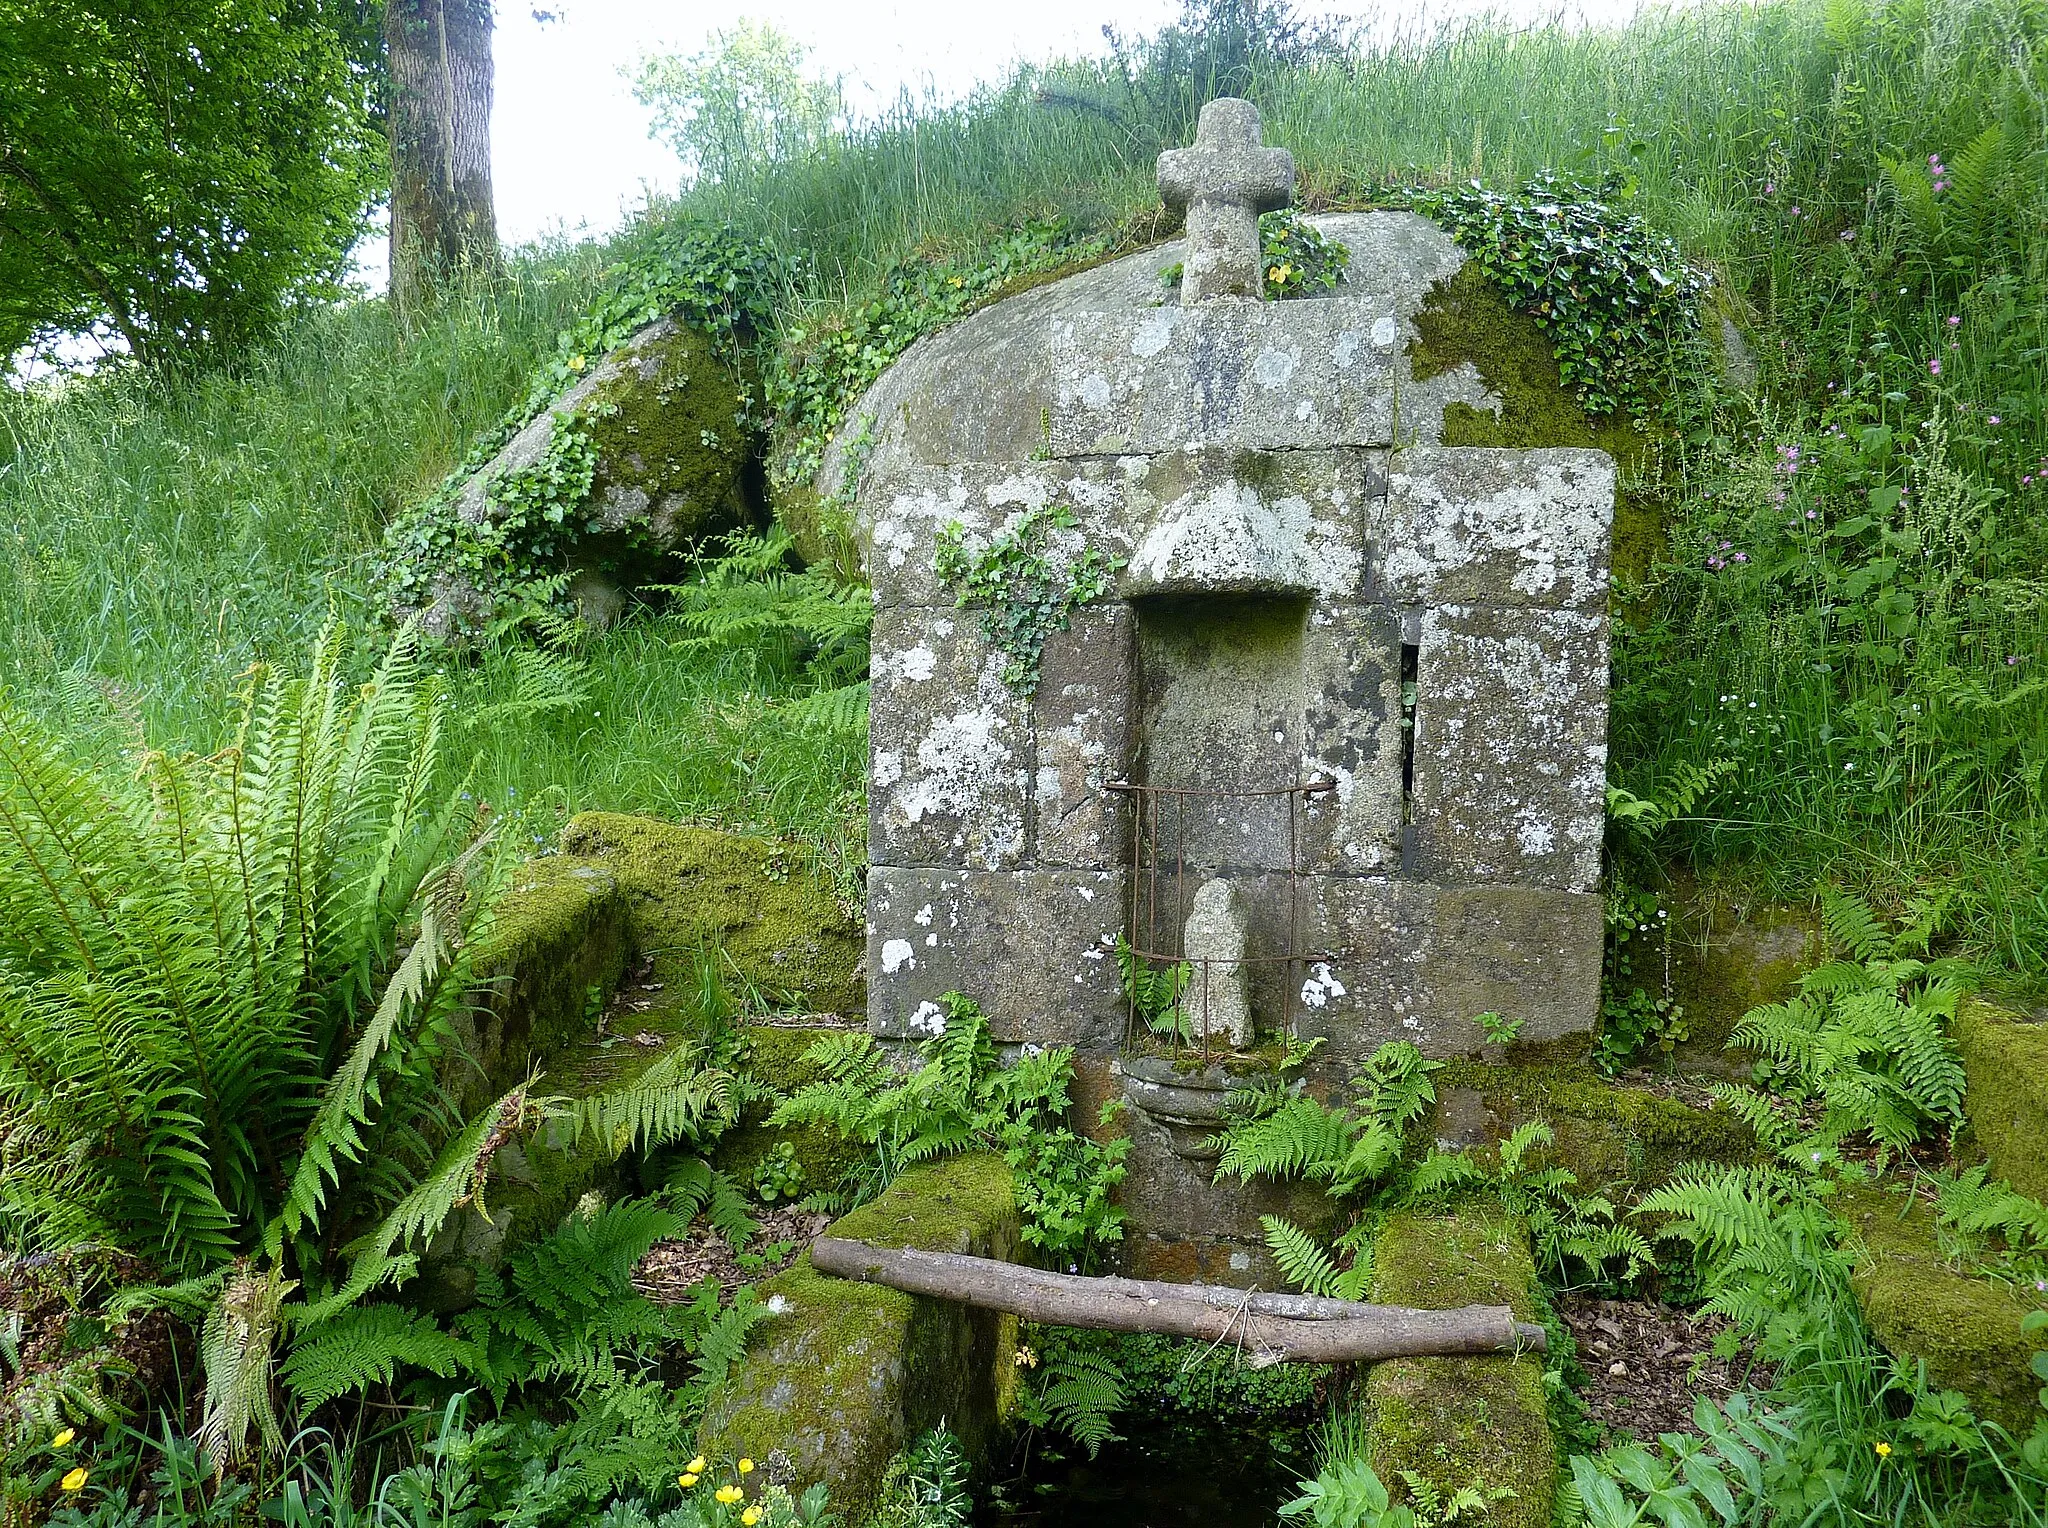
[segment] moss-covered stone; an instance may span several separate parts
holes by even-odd
[[[825,1126],[771,1127],[765,1122],[772,1109],[768,1104],[751,1107],[738,1124],[719,1140],[713,1154],[714,1165],[744,1185],[752,1185],[759,1166],[784,1143],[790,1144],[803,1171],[803,1192],[836,1184],[863,1159],[866,1149]],[[817,1079],[816,1071],[803,1058],[817,1040],[847,1033],[845,1029],[810,1026],[756,1025],[748,1027],[746,1050],[741,1063],[749,1076],[785,1095]]]
[[[1444,413],[1444,445],[1522,448],[1589,447],[1605,450],[1617,460],[1623,485],[1639,470],[1652,441],[1626,421],[1592,418],[1562,380],[1552,346],[1533,318],[1514,309],[1476,263],[1470,262],[1434,289],[1414,320],[1419,335],[1408,356],[1418,382],[1469,362],[1503,403],[1499,414],[1462,404],[1449,404]],[[1613,568],[1624,577],[1641,578],[1663,547],[1662,523],[1654,505],[1624,488],[1617,499],[1613,536]]]
[[[1709,1067],[1730,1061],[1724,1050],[1728,1036],[1749,1008],[1783,1000],[1795,990],[1799,977],[1828,958],[1826,938],[1812,909],[1797,905],[1746,898],[1721,890],[1702,889],[1682,881],[1671,898],[1674,914],[1670,940],[1672,995],[1684,1008],[1688,1037],[1675,1054],[1679,1065]],[[1746,1063],[1734,1057],[1735,1067],[1746,1072]]]
[[[1744,1164],[1754,1158],[1758,1148],[1752,1131],[1720,1105],[1696,1106],[1650,1090],[1609,1082],[1586,1066],[1492,1066],[1481,1062],[1453,1061],[1437,1074],[1436,1139],[1465,1147],[1492,1148],[1530,1118],[1542,1117],[1554,1131],[1555,1143],[1532,1154],[1532,1163],[1569,1167],[1584,1190],[1647,1189],[1662,1183],[1681,1163],[1697,1160]]]
[[[501,1096],[524,1078],[534,1057],[546,1057],[589,1031],[598,1001],[617,985],[629,953],[628,902],[615,873],[602,864],[571,854],[532,859],[520,865],[495,911],[493,925],[476,964],[485,999],[466,1020],[477,1069],[450,1079],[465,1110]]]
[[[2021,1334],[2020,1323],[2033,1305],[2022,1302],[2008,1286],[1986,1278],[1970,1277],[1943,1258],[1932,1208],[1912,1195],[1869,1184],[1844,1187],[1835,1208],[1859,1235],[1863,1248],[1851,1281],[1872,1334],[1894,1355],[1924,1361],[1929,1384],[1965,1394],[1979,1415],[2024,1438],[2039,1417],[2039,1381],[2029,1366],[2040,1339]]]
[[[637,334],[612,358],[576,410],[598,451],[588,514],[600,529],[578,546],[577,561],[629,581],[655,573],[660,559],[753,517],[750,495],[754,440],[747,416],[748,399],[759,391],[756,381],[717,355],[705,333],[665,320]]]
[[[971,1460],[979,1457],[1015,1400],[1016,1319],[819,1274],[805,1258],[759,1287],[763,1298],[787,1308],[760,1331],[746,1359],[709,1402],[699,1441],[706,1454],[764,1457],[777,1448],[789,1456],[802,1483],[823,1480],[842,1519],[858,1523],[873,1508],[887,1463],[901,1448],[944,1418]],[[1009,1258],[1016,1250],[1018,1225],[1012,1182],[1000,1160],[976,1155],[952,1158],[907,1172],[878,1199],[833,1225],[832,1234],[881,1245]]]
[[[573,819],[564,834],[565,851],[591,857],[613,872],[626,898],[628,925],[636,949],[653,957],[665,978],[686,968],[700,950],[721,950],[727,976],[753,988],[771,1002],[853,1014],[865,1011],[865,934],[861,922],[838,904],[828,878],[817,871],[802,848],[770,840],[614,813],[585,813]]]
[[[1977,1143],[1989,1159],[1993,1174],[2031,1197],[2048,1203],[2048,1023],[2030,1023],[1985,1001],[1970,1001],[1962,1005],[1950,1030],[1967,1073],[1965,1108]]]
[[[1448,1492],[1468,1486],[1515,1493],[1494,1503],[1485,1520],[1495,1528],[1542,1528],[1550,1522],[1556,1469],[1541,1363],[1536,1356],[1402,1358],[1374,1365],[1366,1382],[1372,1465],[1382,1478],[1397,1487],[1401,1471],[1411,1471]],[[1522,1321],[1538,1320],[1535,1269],[1524,1230],[1496,1210],[1473,1206],[1446,1213],[1403,1212],[1390,1217],[1374,1242],[1374,1301],[1440,1310],[1469,1304],[1508,1305]]]

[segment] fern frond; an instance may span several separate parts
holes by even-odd
[[[1821,893],[1824,926],[1833,942],[1853,960],[1859,963],[1891,958],[1896,952],[1894,941],[1868,903],[1857,897],[1824,887]]]
[[[471,1345],[442,1331],[431,1318],[386,1303],[349,1308],[301,1333],[279,1370],[280,1378],[296,1398],[302,1412],[309,1412],[337,1396],[391,1383],[402,1364],[423,1369],[442,1378],[451,1378],[466,1368],[472,1357]]]
[[[252,1430],[268,1448],[281,1448],[283,1441],[272,1394],[273,1347],[280,1328],[280,1311],[285,1297],[296,1287],[274,1264],[264,1271],[242,1268],[228,1278],[202,1329],[200,1350],[205,1380],[205,1411],[196,1441],[212,1462],[217,1476],[245,1452]]]

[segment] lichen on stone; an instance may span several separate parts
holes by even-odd
[[[1414,320],[1418,338],[1408,352],[1414,378],[1420,382],[1470,362],[1502,404],[1497,413],[1458,402],[1445,406],[1443,445],[1520,448],[1589,447],[1608,451],[1621,467],[1613,528],[1612,564],[1617,574],[1633,579],[1646,573],[1665,544],[1663,526],[1655,505],[1625,486],[1641,470],[1653,441],[1624,419],[1593,419],[1564,384],[1552,348],[1533,318],[1516,311],[1474,262],[1436,286]]]

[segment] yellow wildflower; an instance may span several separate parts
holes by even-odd
[[[750,1473],[755,1469],[754,1461],[750,1458],[742,1457],[737,1464],[737,1469],[742,1474]]]
[[[741,1522],[745,1528],[753,1528],[760,1520],[759,1508],[749,1507],[741,1515]]]
[[[1875,1444],[1875,1450],[1880,1458],[1888,1457],[1892,1452],[1892,1446],[1887,1442],[1881,1441]]]
[[[68,1446],[75,1438],[75,1430],[67,1426],[59,1431],[52,1440],[51,1448],[61,1449]]]
[[[88,1480],[88,1471],[83,1467],[76,1467],[66,1474],[60,1483],[62,1490],[68,1493],[80,1492]]]
[[[567,363],[569,369],[575,372],[581,372],[587,364],[585,356],[575,355],[570,357]]]
[[[735,1485],[727,1485],[718,1489],[715,1495],[716,1500],[722,1504],[729,1505],[741,1500],[744,1493]]]
[[[1027,1346],[1019,1346],[1013,1356],[1013,1363],[1015,1367],[1027,1369],[1035,1368],[1038,1363],[1038,1358],[1034,1351]]]
[[[964,287],[964,279],[958,276],[955,276],[950,279],[950,284],[955,290]]]
[[[685,1472],[677,1476],[678,1485],[684,1489],[691,1489],[698,1483],[699,1475],[693,1472]]]
[[[707,1462],[704,1456],[700,1455],[693,1458],[683,1469],[692,1474],[700,1475],[705,1471]]]

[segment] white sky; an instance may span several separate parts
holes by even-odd
[[[892,100],[904,85],[957,98],[978,82],[998,79],[1015,60],[1104,53],[1101,25],[1110,21],[1128,36],[1152,31],[1179,12],[1176,0],[848,0],[741,0],[733,5],[682,4],[675,0],[542,0],[563,18],[543,25],[531,19],[532,0],[501,3],[495,44],[494,187],[501,238],[517,244],[554,230],[608,232],[651,186],[674,191],[679,170],[673,153],[647,136],[648,112],[635,101],[624,75],[645,51],[694,54],[741,16],[766,23],[812,49],[809,63],[819,76],[843,75],[854,105]],[[1631,0],[1430,0],[1432,16],[1487,10],[1523,21],[1546,19],[1561,9],[1596,22],[1622,19],[1636,8]],[[1333,5],[1311,0],[1298,6],[1304,15],[1361,15],[1373,9],[1369,0]],[[1377,12],[1390,22],[1419,20],[1419,5],[1391,3]],[[381,249],[364,248],[365,264],[383,265]]]

